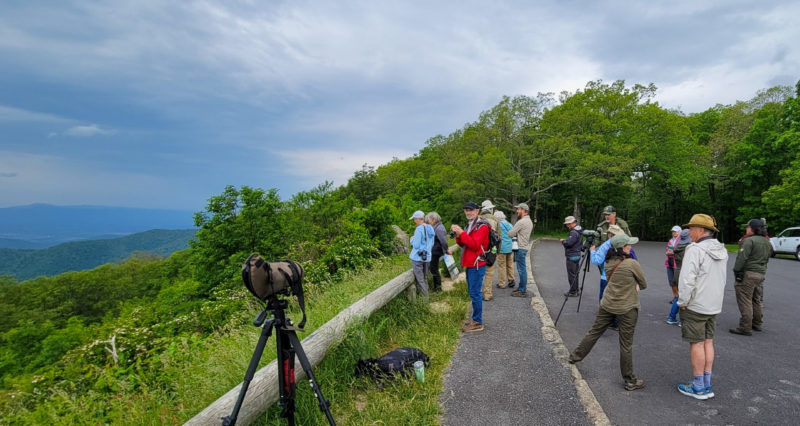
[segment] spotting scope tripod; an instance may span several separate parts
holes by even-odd
[[[324,397],[313,373],[311,365],[301,344],[291,321],[284,313],[288,306],[288,302],[275,297],[270,297],[263,311],[253,321],[254,326],[261,327],[262,331],[244,378],[240,392],[232,413],[228,416],[222,418],[224,426],[233,426],[236,422],[249,385],[253,378],[267,342],[274,328],[276,336],[278,372],[278,381],[280,396],[278,404],[282,407],[281,417],[287,418],[290,426],[295,426],[294,412],[296,408],[295,401],[296,386],[295,377],[295,354],[307,376],[311,387],[319,402],[319,408],[325,414],[330,425],[336,425],[329,409],[330,404]],[[272,310],[273,318],[266,321],[267,310]]]

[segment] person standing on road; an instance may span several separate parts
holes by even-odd
[[[714,397],[712,386],[712,368],[715,355],[713,340],[717,315],[722,311],[728,254],[724,245],[712,236],[717,231],[715,218],[705,214],[695,214],[684,228],[688,227],[690,236],[693,242],[686,249],[680,273],[678,288],[682,338],[689,343],[693,380],[685,384],[680,384],[676,387],[680,393],[698,399],[703,400]]]
[[[665,254],[665,267],[667,271],[668,284],[671,288],[673,296],[670,302],[672,304],[678,296],[677,291],[677,287],[673,286],[675,267],[674,249],[680,236],[681,228],[676,225],[671,228],[672,238],[667,243]]]
[[[513,288],[515,284],[514,279],[514,262],[512,250],[512,243],[511,239],[508,235],[508,231],[512,230],[512,225],[506,219],[506,215],[500,210],[494,212],[494,216],[498,219],[501,232],[501,244],[499,253],[497,257],[498,273],[498,288]]]
[[[518,289],[512,292],[511,295],[517,297],[527,297],[527,269],[526,260],[531,244],[530,238],[533,228],[533,224],[529,216],[529,206],[525,203],[521,203],[515,206],[518,219],[512,228],[507,234],[511,237],[517,237],[519,249],[514,255],[514,257],[519,277],[519,284]]]
[[[675,261],[675,271],[673,277],[673,281],[671,284],[675,290],[676,295],[678,292],[678,285],[683,258],[687,246],[692,242],[689,233],[689,229],[682,229],[679,235],[679,238],[676,244],[673,252]],[[678,317],[679,308],[678,303],[678,296],[673,301],[671,307],[666,323],[672,325],[676,325],[680,327],[681,323]]]
[[[425,218],[427,223],[433,227],[435,235],[434,242],[431,252],[431,259],[429,268],[433,281],[433,292],[441,292],[441,276],[439,266],[440,258],[446,254],[451,254],[447,242],[447,235],[444,226],[441,222],[441,216],[436,212],[429,212]]]
[[[422,211],[418,210],[409,218],[415,222],[416,226],[413,237],[411,239],[411,252],[409,256],[412,264],[412,268],[416,281],[417,290],[421,295],[426,304],[429,300],[429,292],[427,280],[427,271],[430,259],[435,236],[433,228],[424,222],[425,215]]]
[[[495,207],[489,199],[483,201],[481,205],[481,213],[480,217],[489,223],[492,229],[500,235],[499,222],[494,216],[493,213]],[[482,293],[484,301],[489,301],[493,299],[492,289],[495,273],[495,264],[490,265],[492,266],[486,265],[486,272],[484,277]],[[483,248],[490,251],[491,250],[488,245]]]
[[[644,381],[636,377],[633,370],[632,345],[640,304],[638,294],[639,290],[647,287],[645,276],[639,263],[630,256],[631,245],[638,243],[638,238],[628,236],[623,233],[610,239],[612,248],[608,253],[605,266],[608,271],[608,285],[597,314],[593,325],[584,337],[578,346],[569,356],[569,362],[573,364],[582,360],[587,356],[600,336],[610,327],[615,320],[619,320],[620,370],[625,383],[625,389],[631,391],[644,388]]]
[[[480,256],[488,244],[490,225],[484,220],[478,216],[478,205],[473,202],[467,202],[464,206],[464,212],[468,222],[466,231],[456,224],[451,225],[451,231],[456,234],[456,243],[462,247],[461,264],[465,268],[469,294],[472,304],[472,319],[462,327],[462,332],[478,332],[484,329],[482,318],[482,303],[481,292],[484,275],[486,270],[485,263]]]
[[[568,215],[565,219],[564,224],[569,230],[569,234],[567,239],[560,239],[565,251],[567,276],[568,276],[569,289],[564,295],[568,297],[576,297],[580,295],[578,284],[578,272],[581,255],[582,242],[581,229],[577,222],[576,218]]]
[[[605,262],[608,251],[612,248],[611,245],[610,238],[617,235],[624,235],[624,231],[617,225],[610,225],[607,230],[607,240],[597,248],[593,246],[590,247],[590,261],[594,264],[598,266],[601,277],[599,292],[599,300],[602,300],[607,284],[607,280],[605,266]],[[613,330],[618,330],[618,322],[616,318],[610,328]],[[635,252],[631,249],[630,254],[633,259],[638,260]]]
[[[630,236],[632,235],[626,221],[617,217],[617,213],[615,207],[608,205],[603,209],[603,213],[605,220],[597,225],[598,230],[600,234],[601,243],[606,241],[608,239],[607,235],[608,229],[611,225],[616,225],[620,227],[626,235]]]
[[[728,330],[734,334],[750,336],[753,330],[762,331],[762,315],[763,287],[768,261],[771,255],[772,247],[769,241],[764,237],[763,222],[758,219],[752,219],[748,224],[738,253],[733,271],[736,278],[734,286],[738,305],[741,315],[739,327]]]

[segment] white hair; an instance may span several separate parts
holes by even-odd
[[[506,214],[505,216],[504,212],[498,210],[493,213],[493,215],[501,221],[506,219]]]

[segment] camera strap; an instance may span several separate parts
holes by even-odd
[[[300,307],[303,317],[300,323],[295,327],[283,327],[286,329],[296,329],[302,331],[306,322],[306,317],[304,296],[302,282],[302,274],[295,262],[287,260],[285,262],[287,263],[292,272],[291,276],[286,272],[280,269],[279,270],[286,280],[287,282],[291,283],[292,292],[297,298],[299,307]]]

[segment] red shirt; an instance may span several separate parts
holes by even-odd
[[[479,267],[485,265],[485,261],[481,260],[476,263],[479,255],[482,254],[488,245],[490,225],[482,220],[481,223],[474,226],[469,233],[465,231],[460,234],[456,239],[457,244],[462,247],[461,265],[466,268]]]

